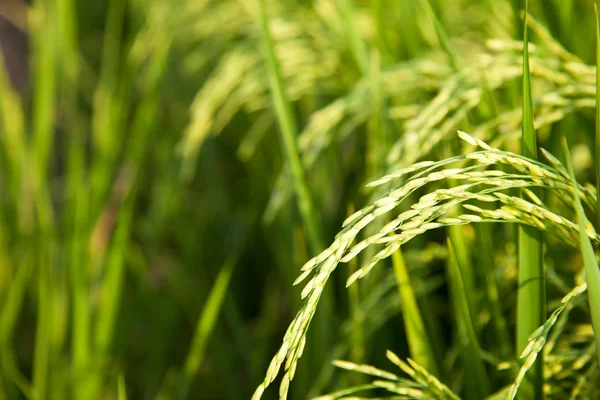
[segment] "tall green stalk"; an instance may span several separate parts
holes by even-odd
[[[600,189],[600,23],[596,3],[594,7],[596,19],[596,97],[595,132],[595,156],[594,161],[596,177],[596,187]],[[596,199],[596,216],[595,225],[596,231],[600,231],[600,194],[597,194]]]
[[[471,259],[470,245],[464,231],[464,227],[460,226],[450,226],[448,229],[448,234],[453,244],[453,250],[457,260],[457,264],[462,271],[462,276],[465,290],[469,293],[469,298],[473,299],[476,298],[476,276]],[[429,0],[422,0],[421,3],[427,16],[433,24],[436,34],[442,48],[448,57],[451,66],[455,73],[460,73],[460,66],[458,60],[458,56],[451,45],[450,40],[446,31],[432,8]],[[468,114],[461,122],[467,130],[471,130]],[[468,304],[471,311],[476,315],[478,308],[474,302]],[[456,182],[449,180],[449,185],[455,186]],[[456,210],[452,213],[456,216],[458,211]],[[451,146],[446,145],[446,150]]]
[[[571,158],[566,139],[563,136],[563,144],[568,170],[570,175],[574,199],[574,203],[579,227],[580,241],[580,247],[583,258],[585,271],[585,277],[588,288],[588,297],[591,313],[591,320],[594,333],[597,360],[600,364],[600,271],[592,244],[586,232],[586,224],[587,220],[583,208],[578,192],[578,186],[576,181]]]
[[[353,4],[353,0],[337,0],[338,9],[341,17],[342,26],[344,30],[345,36],[349,41],[349,45],[351,53],[360,71],[364,75],[368,74],[369,67],[369,59],[366,46],[360,35],[355,23],[355,16]]]
[[[102,298],[98,308],[98,313],[94,341],[96,355],[102,365],[108,360],[116,334],[117,319],[120,309],[120,302],[123,295],[123,286],[125,282],[125,258],[127,254],[135,211],[135,203],[140,185],[141,176],[143,176],[148,147],[152,140],[154,116],[158,107],[159,97],[159,91],[165,74],[171,41],[168,35],[154,45],[152,56],[146,67],[146,72],[147,85],[142,94],[142,100],[136,111],[132,124],[132,131],[129,141],[121,176],[127,183],[123,201],[117,215],[117,223],[106,259],[106,270],[102,290]],[[100,368],[94,374],[90,384],[90,398],[95,398],[101,386],[103,372]]]
[[[402,303],[402,315],[404,322],[409,350],[412,358],[426,369],[430,373],[436,376],[438,375],[438,369],[434,354],[428,336],[415,296],[401,250],[392,253],[392,258],[393,266],[399,293]]]
[[[118,378],[117,385],[117,389],[118,393],[117,396],[118,400],[127,400],[127,393],[126,388],[125,379],[123,374],[120,374]]]
[[[38,252],[37,256],[38,310],[35,343],[33,375],[34,395],[37,400],[44,400],[50,397],[51,367],[53,355],[52,346],[53,324],[54,282],[56,278],[51,261],[55,248],[54,218],[47,184],[50,151],[54,137],[54,120],[56,88],[56,42],[55,9],[53,3],[37,1],[34,6],[39,18],[36,25],[32,27],[34,48],[35,91],[33,105],[33,147],[30,154],[34,157],[34,163],[28,165],[26,176],[30,181],[30,191],[26,194],[32,197],[37,216],[36,224],[40,239],[36,243]]]
[[[474,323],[471,311],[471,305],[474,300],[469,297],[470,293],[466,290],[462,271],[464,270],[460,265],[451,240],[447,240],[448,252],[448,269],[449,287],[453,305],[459,343],[461,347],[465,373],[470,378],[465,380],[465,393],[467,398],[478,399],[484,399],[490,392],[490,384],[485,365],[481,356],[481,351],[477,337]]]
[[[325,246],[308,187],[304,171],[296,144],[298,126],[285,88],[270,31],[266,7],[263,0],[259,0],[260,12],[264,46],[268,70],[269,83],[275,111],[278,119],[284,153],[288,164],[292,172],[294,188],[297,196],[300,213],[314,253],[320,252]]]
[[[203,359],[209,339],[218,318],[229,284],[234,267],[237,260],[237,256],[231,256],[221,268],[214,284],[206,301],[198,321],[193,341],[182,371],[176,398],[180,400],[185,400],[188,396],[191,385],[194,377],[197,373]]]
[[[102,52],[102,63],[100,69],[99,82],[96,88],[93,99],[92,134],[94,153],[90,169],[91,196],[90,203],[90,215],[97,218],[106,202],[111,186],[120,152],[120,135],[124,128],[124,117],[126,108],[125,99],[126,80],[122,73],[123,33],[125,22],[125,9],[127,2],[119,0],[109,0],[108,5]],[[97,253],[93,254],[99,258],[103,255],[99,248]]]
[[[544,324],[546,311],[545,288],[542,248],[542,232],[535,228],[521,225],[518,229],[518,280],[516,352],[518,356],[527,345],[529,336],[540,326]],[[533,111],[529,64],[527,20],[527,1],[526,3],[524,29],[522,99],[523,97],[522,118],[522,155],[537,161],[537,146],[533,120]],[[531,377],[523,389],[526,398],[543,399],[543,357],[541,353],[532,369]],[[540,191],[533,188],[532,191],[539,197]]]
[[[90,359],[90,337],[91,321],[90,290],[88,276],[88,264],[85,253],[88,206],[88,193],[86,181],[85,145],[78,101],[79,67],[79,60],[76,6],[74,0],[58,0],[56,4],[58,26],[57,33],[60,40],[59,55],[62,75],[60,81],[66,112],[64,123],[68,137],[66,152],[68,156],[67,169],[67,197],[68,211],[65,218],[68,222],[64,225],[72,228],[70,235],[70,249],[69,266],[71,282],[71,293],[72,365],[75,375],[80,376],[87,367]],[[88,395],[85,391],[86,379],[77,379],[74,384],[73,397],[83,398]]]
[[[28,206],[22,201],[25,194],[23,188],[23,172],[27,149],[25,138],[24,114],[19,95],[11,88],[7,72],[4,67],[4,58],[0,53],[0,129],[2,133],[3,145],[0,154],[0,163],[5,181],[3,195],[13,204],[0,207],[0,298],[2,302],[0,309],[0,389],[0,397],[15,398],[17,394],[14,375],[20,374],[17,367],[15,347],[13,343],[13,333],[21,312],[33,266],[31,255],[20,261],[15,260],[13,256],[15,247],[21,248],[32,247],[32,242],[24,237],[25,225],[20,223],[29,212]],[[23,242],[19,245],[11,247],[9,240],[12,231],[17,231],[17,236]],[[17,226],[12,225],[16,219]]]
[[[294,187],[302,220],[313,254],[317,254],[325,248],[322,231],[320,225],[318,215],[314,207],[297,147],[296,139],[298,134],[297,122],[285,88],[269,27],[269,22],[264,0],[259,0],[261,26],[263,43],[266,59],[270,90],[273,104],[278,121],[281,140],[286,161],[292,172]],[[333,299],[330,291],[324,291],[323,296],[323,306],[316,315],[315,330],[322,339],[311,347],[310,357],[315,361],[315,365],[319,365],[327,346],[331,344],[330,333],[331,321],[333,317],[332,307]]]

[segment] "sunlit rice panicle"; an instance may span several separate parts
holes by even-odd
[[[530,335],[528,344],[519,357],[525,360],[518,373],[504,400],[513,400],[516,396],[520,386],[528,371],[535,361],[538,355],[543,349],[550,331],[557,321],[563,311],[572,307],[572,300],[583,293],[587,290],[587,284],[582,284],[577,286],[570,292],[561,299],[560,305],[551,315],[546,322]]]
[[[522,48],[522,42],[498,39],[488,41],[487,50],[476,55],[471,63],[467,64],[456,74],[449,65],[431,62],[427,60],[411,61],[388,71],[382,71],[382,79],[387,96],[397,102],[403,98],[402,93],[408,90],[426,89],[422,87],[414,88],[415,83],[425,82],[427,87],[437,91],[436,96],[424,106],[409,104],[390,110],[391,115],[409,115],[403,125],[403,133],[392,146],[387,158],[388,170],[392,171],[411,165],[419,159],[427,156],[441,140],[450,136],[469,113],[482,103],[486,95],[481,86],[483,70],[488,88],[492,92],[500,89],[521,76],[522,59],[519,54]],[[530,43],[531,51],[531,75],[546,84],[547,89],[533,100],[536,105],[535,128],[539,129],[556,123],[575,111],[594,107],[594,71],[552,39],[544,29],[534,21],[532,29],[545,38],[543,44],[537,47]],[[368,121],[370,111],[364,107],[369,95],[368,84],[364,79],[357,82],[348,95],[342,96],[311,115],[309,122],[298,139],[304,165],[307,169],[313,167],[323,150],[329,146],[336,135],[340,139],[344,139]],[[500,113],[492,119],[473,127],[473,137],[490,141],[493,146],[498,147],[506,141],[517,140],[520,134],[521,113],[519,108]],[[291,191],[286,179],[279,179],[270,201],[266,214],[269,221],[290,197]]]
[[[347,280],[347,286],[366,276],[377,264],[413,238],[430,230],[446,226],[485,222],[509,222],[527,225],[555,234],[563,240],[576,246],[579,229],[578,225],[546,208],[539,198],[527,189],[540,188],[557,191],[571,197],[573,188],[564,173],[555,166],[549,166],[513,153],[497,150],[463,132],[459,132],[460,139],[483,150],[435,162],[422,162],[377,180],[369,186],[388,184],[393,187],[370,204],[347,218],[331,246],[305,264],[295,285],[307,280],[301,295],[305,300],[304,305],[286,332],[282,347],[272,361],[265,379],[254,396],[256,400],[275,378],[282,366],[285,372],[280,395],[284,399],[306,340],[306,334],[327,280],[340,262],[346,263],[371,246],[383,246],[371,259],[353,273]],[[405,211],[396,215],[376,233],[355,244],[355,240],[369,224],[385,215],[387,217],[412,194],[440,180],[452,180],[461,184],[448,188],[437,188],[423,195]],[[588,191],[579,185],[578,194],[589,204],[594,204],[594,199]],[[529,199],[522,198],[505,193],[514,187],[524,189]],[[592,241],[599,242],[600,238],[590,225],[585,233]],[[467,211],[450,217],[449,213],[458,206]],[[500,206],[494,209],[481,208],[478,204],[483,202]],[[450,166],[470,160],[472,164],[455,168]],[[514,170],[514,172],[491,168],[501,166]]]

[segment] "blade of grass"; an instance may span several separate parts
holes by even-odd
[[[400,25],[400,35],[404,48],[405,57],[408,58],[414,57],[424,50],[424,45],[422,35],[418,25],[418,18],[416,18],[417,14],[415,9],[416,3],[412,0],[401,0],[397,3],[399,10],[399,16],[405,19]]]
[[[312,251],[316,254],[325,248],[324,243],[310,194],[296,144],[296,139],[298,131],[297,124],[284,84],[269,27],[269,22],[264,0],[259,0],[263,42],[268,69],[269,82],[273,103],[279,124],[284,154],[287,162],[291,169],[294,180],[294,186],[298,201],[299,209],[312,247]]]
[[[523,31],[520,27],[521,20],[520,19],[520,13],[523,8],[527,8],[527,0],[511,0],[512,6],[512,10],[514,19],[514,35],[517,40],[524,39]]]
[[[472,265],[470,248],[463,226],[452,226],[448,228],[449,236],[452,241],[459,266],[462,270],[465,290],[467,290],[471,299],[476,298],[476,275]],[[429,1],[430,0],[422,0],[421,3],[427,16],[431,21],[435,29],[436,34],[442,48],[450,60],[450,64],[455,73],[460,73],[460,67],[458,61],[458,57],[451,44],[447,34],[443,26],[437,17]],[[460,122],[467,130],[471,130],[469,119],[469,114]],[[469,307],[475,315],[478,311],[475,304],[470,302]],[[453,180],[448,180],[451,186],[457,185]],[[444,150],[448,151],[450,146],[446,145]],[[454,213],[456,217],[456,210]]]
[[[442,48],[449,57],[450,64],[454,71],[458,72],[460,69],[458,62],[458,58],[451,45],[447,34],[441,22],[440,22],[431,6],[429,0],[422,0],[421,3],[424,9],[426,14],[433,24],[437,36],[439,41]]]
[[[11,370],[10,360],[15,359],[14,346],[12,343],[15,325],[19,316],[22,311],[22,307],[26,293],[27,285],[30,281],[32,267],[30,258],[26,258],[19,266],[17,270],[16,275],[12,280],[7,296],[4,298],[4,302],[0,316],[0,349],[1,355],[0,360],[0,364],[4,376],[10,376],[10,368]],[[8,394],[11,393],[12,381],[7,379],[3,384],[4,394],[9,398]]]
[[[231,256],[226,262],[221,269],[207,299],[198,321],[192,344],[187,356],[180,379],[176,398],[182,400],[186,399],[195,375],[196,375],[204,357],[205,351],[212,332],[219,316],[225,295],[228,289],[232,273],[235,266],[237,257]]]
[[[260,20],[262,31],[263,48],[265,52],[271,97],[279,125],[283,150],[287,164],[292,172],[294,188],[298,203],[300,213],[312,252],[316,255],[325,248],[318,215],[314,207],[299,154],[296,141],[298,133],[297,124],[292,107],[286,91],[269,26],[269,21],[265,4],[265,0],[259,0]],[[330,328],[334,315],[332,311],[333,303],[332,293],[328,290],[324,290],[320,310],[317,311],[315,321],[315,330],[322,340],[313,343],[310,347],[310,358],[315,360],[315,370],[322,360],[322,356],[326,353],[326,349],[331,343]]]
[[[437,376],[439,371],[425,327],[416,299],[415,294],[411,285],[409,276],[401,251],[399,250],[392,254],[392,261],[395,275],[401,300],[402,315],[404,322],[408,345],[410,350],[411,357],[431,373]]]
[[[17,215],[16,221],[23,221],[24,212],[25,208],[19,200],[23,193],[21,185],[26,146],[24,138],[24,114],[18,94],[13,90],[9,83],[7,73],[4,67],[4,59],[0,51],[0,114],[3,143],[4,144],[0,162],[4,172],[2,178],[5,179],[4,194],[15,206],[6,204],[0,208],[0,269],[1,270],[0,297],[2,304],[0,311],[0,371],[2,382],[0,390],[0,397],[14,398],[16,394],[15,379],[12,379],[10,360],[15,359],[15,347],[12,343],[15,324],[20,314],[32,268],[30,257],[15,264],[8,240],[8,235],[15,227],[18,232],[22,226],[13,227],[13,214]]]
[[[10,86],[7,73],[4,67],[5,60],[0,51],[0,117],[2,121],[3,145],[3,158],[2,162],[7,164],[3,167],[6,169],[5,178],[8,182],[7,189],[12,198],[17,199],[21,192],[21,188],[23,168],[26,152],[26,148],[24,126],[24,115],[23,110],[19,96]],[[17,200],[15,200],[16,204],[22,204]],[[19,211],[22,208],[17,206]]]
[[[377,34],[376,37],[378,50],[385,64],[388,64],[396,60],[398,55],[391,55],[393,54],[390,47],[388,36],[388,30],[386,24],[386,16],[390,9],[391,4],[384,4],[384,0],[374,0],[371,4],[371,11],[376,27]]]
[[[588,299],[590,304],[592,325],[593,329],[598,363],[600,363],[600,270],[597,262],[595,253],[590,240],[586,232],[586,218],[581,201],[578,194],[577,184],[574,172],[566,138],[564,136],[562,140],[566,161],[570,176],[574,195],[574,205],[576,212],[578,221],[580,237],[580,246],[583,258],[585,271],[585,275],[588,288]]]
[[[476,246],[478,259],[483,271],[482,275],[486,284],[486,292],[487,298],[490,304],[490,311],[492,316],[491,321],[494,326],[496,335],[496,341],[498,348],[497,356],[504,359],[508,359],[512,353],[512,346],[507,322],[503,314],[503,308],[500,296],[500,292],[496,281],[495,272],[495,266],[493,258],[493,252],[489,251],[495,247],[492,241],[492,235],[489,224],[478,224],[476,231]]]
[[[109,0],[108,5],[104,42],[102,53],[102,63],[100,71],[100,81],[94,93],[92,123],[92,133],[94,148],[94,156],[91,167],[90,178],[93,194],[91,201],[91,215],[97,217],[100,213],[108,194],[120,151],[119,132],[121,132],[125,106],[124,101],[124,85],[118,77],[122,76],[120,69],[126,2],[118,0]]]
[[[349,47],[353,57],[362,75],[366,75],[368,71],[369,63],[367,50],[365,44],[359,35],[359,31],[356,26],[355,21],[356,21],[353,4],[353,0],[337,0],[338,9],[342,21],[342,25],[344,32],[344,37],[349,40]]]
[[[455,312],[455,320],[458,327],[458,331],[459,341],[464,351],[461,352],[463,358],[465,373],[470,379],[465,379],[465,389],[466,397],[475,399],[484,398],[490,393],[490,384],[485,365],[481,356],[481,350],[478,341],[471,314],[470,306],[473,300],[468,297],[468,292],[465,287],[460,266],[451,240],[449,238],[447,242],[448,252],[448,273],[450,290]]]
[[[116,308],[121,294],[118,289],[121,285],[124,252],[128,239],[138,185],[135,181],[125,196],[124,202],[117,218],[119,222],[115,233],[114,246],[108,262],[107,275],[116,274],[110,278],[106,278],[107,282],[105,286],[107,297],[100,308],[98,329],[96,338],[98,347],[101,351],[107,351],[112,343],[113,330],[116,314]],[[132,140],[129,145],[125,169],[130,168],[131,176],[136,182],[143,168],[147,146],[151,140],[151,136],[148,132],[152,132],[153,116],[158,106],[158,90],[162,81],[167,63],[170,41],[166,39],[158,43],[148,69],[148,87],[134,118],[132,132]]]
[[[597,5],[594,2],[594,8],[596,20],[596,103],[595,126],[595,159],[594,159],[596,178],[596,189],[600,188],[600,89],[600,21],[598,15]],[[600,231],[600,195],[597,193],[596,200],[596,216],[595,227],[597,231]]]
[[[518,285],[517,308],[517,347],[516,352],[518,357],[527,345],[529,336],[540,326],[544,323],[546,311],[545,294],[545,284],[542,253],[542,232],[534,228],[520,225],[518,229]],[[537,146],[533,118],[533,112],[529,64],[527,17],[528,3],[526,0],[525,7],[523,54],[522,101],[522,155],[537,161]],[[536,399],[543,399],[543,361],[541,353],[533,368],[531,378],[523,388],[525,395],[529,395]],[[539,198],[540,190],[532,190]]]
[[[19,369],[18,361],[16,356],[12,349],[6,348],[0,348],[0,353],[2,368],[3,379],[8,379],[8,382],[3,382],[16,386],[21,392],[25,398],[29,400],[33,399],[33,393],[31,384]],[[10,393],[13,397],[5,397],[6,399],[19,398],[19,396],[10,388],[3,388],[9,390],[4,393]]]
[[[39,258],[38,271],[38,288],[37,292],[38,296],[37,321],[34,353],[35,357],[33,371],[33,389],[35,398],[41,400],[49,399],[49,391],[51,347],[52,323],[52,304],[53,298],[50,269],[48,262],[43,251]]]
[[[67,170],[67,197],[68,211],[65,216],[66,226],[73,227],[71,232],[69,269],[71,282],[72,354],[73,368],[76,374],[86,369],[90,358],[90,338],[91,320],[88,278],[88,263],[85,258],[86,230],[87,226],[88,196],[85,177],[85,146],[78,101],[79,67],[78,35],[77,30],[76,8],[74,0],[58,0],[56,4],[58,27],[57,32],[61,42],[59,60],[61,67],[61,90],[65,113],[63,121],[68,137],[66,153],[68,157]],[[76,379],[72,391],[75,398],[86,398],[85,379]]]
[[[559,8],[560,30],[560,35],[563,43],[569,43],[574,38],[573,33],[572,25],[573,17],[574,13],[573,0],[560,0],[554,2],[558,4]]]
[[[120,374],[118,377],[118,400],[127,400],[127,395],[124,374]]]
[[[55,44],[56,40],[54,23],[56,19],[54,5],[50,3],[37,1],[33,11],[37,15],[36,24],[32,26],[35,64],[35,94],[33,102],[33,152],[34,160],[27,175],[32,181],[31,193],[26,194],[32,197],[37,211],[39,234],[42,239],[38,246],[37,262],[38,310],[34,352],[33,383],[34,396],[38,400],[48,399],[52,357],[53,320],[52,315],[54,301],[53,284],[54,276],[51,272],[51,255],[55,253],[54,244],[53,214],[47,185],[47,175],[50,150],[54,136],[54,118],[56,86]]]
[[[144,88],[141,103],[137,109],[133,121],[132,133],[125,157],[124,175],[129,179],[124,200],[118,212],[116,229],[107,255],[106,270],[102,290],[102,298],[98,307],[97,320],[94,341],[96,356],[100,361],[100,367],[105,363],[113,345],[120,301],[122,296],[125,274],[125,258],[128,248],[139,187],[140,177],[143,173],[147,149],[152,140],[154,117],[159,103],[159,90],[165,73],[171,42],[170,37],[167,33],[161,40],[155,43],[151,60],[146,63],[146,74],[147,84]],[[88,398],[97,398],[102,382],[102,370],[97,370],[91,379]],[[127,69],[127,73],[131,73],[133,66]]]
[[[47,174],[49,156],[54,134],[54,116],[56,87],[55,64],[55,45],[56,41],[55,30],[51,23],[55,18],[53,5],[48,2],[37,1],[34,10],[37,14],[37,24],[34,28],[35,36],[35,88],[33,129],[34,133],[34,145],[36,161],[36,185],[43,185]]]
[[[471,261],[470,245],[465,234],[464,227],[458,226],[448,227],[449,234],[457,260],[458,265],[462,272],[464,286],[471,299],[476,299],[477,275]],[[429,0],[422,0],[422,5],[427,15],[434,27],[441,46],[446,54],[455,73],[460,74],[459,57],[452,46],[443,24],[439,20],[430,4]],[[485,285],[489,289],[486,293],[491,307],[496,309],[496,312],[492,311],[498,338],[507,339],[506,330],[501,328],[506,326],[504,319],[499,309],[498,300],[494,295],[493,280],[493,275],[484,273],[483,275],[489,285]],[[485,94],[485,99],[494,118],[498,115],[497,107],[495,103],[494,95],[489,86],[485,75],[485,71],[481,71],[481,85]],[[475,227],[477,239],[491,242],[488,231],[479,226]],[[473,315],[477,314],[482,307],[472,300],[468,305]],[[471,113],[467,113],[461,124],[471,131],[470,125]],[[498,346],[502,348],[508,345],[507,341]],[[452,181],[448,181],[452,186],[457,185]],[[445,146],[447,152],[449,146]]]

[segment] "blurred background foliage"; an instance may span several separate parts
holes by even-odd
[[[300,304],[299,288],[291,288],[302,264],[329,244],[347,216],[373,198],[363,184],[398,167],[459,152],[454,134],[459,127],[513,148],[520,128],[519,88],[523,1],[299,0],[267,1],[268,24],[296,123],[296,146],[308,186],[319,240],[310,239],[295,198],[291,166],[282,148],[262,37],[258,1],[222,0],[118,0],[96,1],[54,0],[1,0],[0,39],[5,67],[0,76],[0,398],[68,399],[117,398],[118,377],[122,376],[129,399],[248,399],[258,384]],[[391,263],[348,291],[344,288],[349,269],[336,271],[320,308],[290,394],[294,400],[360,381],[360,377],[336,373],[329,362],[336,357],[371,363],[383,362],[386,348],[404,357],[408,352]],[[593,132],[593,95],[585,85],[593,84],[594,26],[591,0],[531,1],[530,12],[538,24],[533,33],[532,69],[537,116],[547,116],[540,134],[541,144],[552,150],[558,145],[553,130]],[[418,299],[429,312],[424,315],[445,377],[461,376],[446,299],[444,231],[437,231],[411,241],[404,254]],[[496,275],[505,317],[513,325],[516,274],[510,228],[494,227]],[[424,5],[429,3],[458,57],[452,61]],[[578,174],[586,174],[590,165],[588,146],[575,147]],[[553,269],[557,294],[571,288]],[[588,144],[592,135],[573,135],[572,144]],[[543,95],[559,91],[564,101],[554,103]],[[496,381],[509,384],[508,376],[497,372]],[[464,233],[472,244],[473,229],[466,227]],[[490,317],[481,310],[482,330]],[[469,88],[480,90],[471,104]],[[470,127],[462,125],[468,112]]]

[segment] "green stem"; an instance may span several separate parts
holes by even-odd
[[[180,400],[186,400],[194,377],[197,373],[203,359],[209,339],[213,330],[221,310],[222,304],[226,294],[234,267],[237,256],[233,256],[228,259],[221,269],[213,286],[198,321],[193,341],[184,365],[176,398]]]
[[[519,226],[518,233],[518,287],[517,310],[517,357],[528,344],[529,336],[540,326],[544,324],[546,311],[545,288],[545,279],[543,265],[542,233],[538,229],[527,226]],[[528,46],[527,17],[525,18],[524,29],[523,68],[523,85],[522,89],[523,101],[522,154],[526,157],[537,160],[537,146],[533,120],[533,111],[530,78]],[[532,369],[533,374],[530,380],[525,382],[524,392],[526,396],[532,396],[536,399],[543,399],[543,354],[540,353],[536,362]],[[532,189],[535,194],[539,197],[541,191]],[[525,14],[527,15],[527,1]]]
[[[275,110],[278,119],[284,153],[293,175],[293,183],[298,200],[300,213],[310,241],[313,253],[317,254],[325,248],[324,243],[306,180],[305,174],[296,145],[297,125],[291,104],[288,98],[275,52],[274,45],[271,35],[264,0],[259,0],[261,21],[265,53],[267,62],[269,82]]]
[[[433,375],[438,376],[438,368],[419,308],[417,303],[415,294],[411,285],[409,275],[400,249],[392,254],[392,261],[399,292],[402,302],[402,313],[411,357]]]

